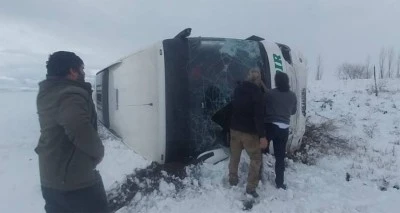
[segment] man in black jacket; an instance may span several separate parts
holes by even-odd
[[[47,79],[39,83],[39,92],[37,98],[37,109],[41,131],[39,141],[35,150],[39,158],[39,166],[42,191],[45,202],[45,209],[47,213],[64,212],[108,212],[106,195],[100,174],[95,168],[101,161],[104,155],[104,148],[97,132],[97,118],[93,101],[91,84],[84,82],[84,63],[78,56],[71,52],[60,51],[52,54],[47,62]]]
[[[246,192],[254,197],[258,197],[256,190],[259,180],[259,175],[261,163],[261,153],[260,146],[263,150],[268,146],[268,142],[266,138],[263,125],[264,111],[264,106],[263,95],[261,91],[261,74],[259,69],[253,68],[248,72],[247,80],[238,85],[234,92],[232,104],[232,115],[230,128],[231,138],[230,144],[231,150],[231,156],[229,166],[229,183],[232,185],[237,185],[238,181],[238,167],[242,150],[244,148],[248,154],[251,160],[247,182]]]

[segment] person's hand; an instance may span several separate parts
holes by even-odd
[[[268,140],[264,137],[262,138],[260,138],[260,148],[263,150],[267,148],[268,146]]]
[[[259,87],[263,88],[263,84],[264,84],[261,78],[257,78],[255,82],[256,82],[256,83]]]

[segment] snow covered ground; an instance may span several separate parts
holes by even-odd
[[[288,159],[285,179],[289,189],[285,191],[276,189],[273,182],[274,176],[271,165],[274,161],[272,156],[265,156],[263,177],[265,181],[259,185],[260,202],[254,206],[251,212],[358,212],[399,212],[400,190],[398,190],[400,182],[400,80],[392,80],[380,84],[385,86],[377,97],[370,93],[371,80],[356,80],[358,81],[314,82],[309,83],[307,110],[310,122],[316,126],[328,121],[338,128],[325,131],[341,140],[341,145],[336,146],[336,141],[324,141],[320,143],[331,143],[332,152],[311,145],[306,147],[309,153],[317,152],[332,153],[316,159],[309,165]],[[37,157],[33,150],[38,140],[39,130],[35,106],[36,91],[0,90],[0,176],[0,206],[1,212],[44,212],[39,182]],[[243,212],[241,199],[244,193],[247,170],[248,157],[243,153],[240,169],[240,184],[232,188],[227,185],[227,160],[215,165],[204,164],[200,166],[187,168],[187,177],[181,182],[183,189],[161,178],[159,187],[149,193],[137,193],[130,205],[120,209],[117,213],[140,212],[191,212],[195,213],[230,212]],[[106,155],[99,167],[107,190],[117,187],[119,182],[123,182],[126,174],[131,174],[134,170],[147,167],[150,163],[130,150],[102,129],[101,133],[106,149]]]

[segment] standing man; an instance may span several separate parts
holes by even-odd
[[[37,109],[41,131],[40,139],[35,150],[39,158],[40,177],[43,197],[45,201],[45,209],[47,213],[64,212],[108,212],[106,194],[100,174],[95,168],[101,161],[104,155],[104,148],[97,131],[97,118],[92,97],[92,91],[90,83],[85,82],[84,64],[81,58],[72,52],[60,51],[50,55],[47,64],[47,79],[39,83],[39,92],[37,98]]]
[[[288,139],[290,122],[290,116],[296,114],[297,104],[297,99],[295,94],[290,91],[289,81],[288,74],[281,72],[277,72],[275,76],[275,82],[276,88],[266,92],[266,112],[264,121],[265,123],[265,129],[268,133],[267,137],[269,141],[273,141],[274,154],[276,159],[275,168],[276,179],[275,180],[277,188],[287,189],[287,187],[284,183],[284,161],[286,149],[286,144]]]
[[[259,175],[261,163],[261,152],[260,148],[265,149],[268,145],[263,126],[264,110],[263,95],[261,91],[261,74],[259,69],[253,68],[248,72],[247,80],[238,85],[234,92],[234,95],[232,103],[232,116],[230,128],[231,138],[230,144],[231,150],[231,156],[229,166],[229,181],[230,185],[238,185],[238,167],[240,160],[242,150],[244,147],[250,158],[250,164],[248,177],[247,181],[246,192],[254,197],[258,197],[256,190],[259,180]]]

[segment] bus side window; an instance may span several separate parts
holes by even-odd
[[[286,61],[290,64],[292,65],[292,58],[290,53],[291,49],[287,46],[283,44],[278,44],[278,45],[281,50],[283,56],[285,60]]]

